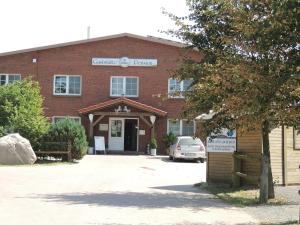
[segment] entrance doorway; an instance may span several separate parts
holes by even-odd
[[[120,118],[113,117],[109,118],[109,150],[128,151],[137,151],[138,143],[138,134],[137,136],[138,128],[138,119],[136,118]]]
[[[137,149],[137,119],[125,119],[125,127],[124,144],[124,150],[127,151],[136,151]]]

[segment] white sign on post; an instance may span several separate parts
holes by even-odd
[[[92,65],[99,66],[117,66],[126,67],[130,66],[141,67],[156,67],[157,65],[157,59],[131,59],[127,57],[123,57],[121,58],[92,58]]]
[[[216,152],[231,153],[235,151],[236,151],[236,132],[235,130],[231,131],[226,129],[223,129],[220,134],[214,135],[215,136],[214,138],[210,137],[207,138],[207,151],[210,152]]]

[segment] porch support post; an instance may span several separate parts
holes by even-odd
[[[93,137],[93,114],[89,114],[88,117],[89,115],[89,122],[90,120],[89,129],[89,139],[90,141]]]
[[[151,139],[155,138],[155,123],[154,123],[151,128]]]
[[[151,124],[152,125],[151,128],[151,139],[155,138],[155,126],[156,116],[154,115],[152,115],[148,118],[150,118]]]

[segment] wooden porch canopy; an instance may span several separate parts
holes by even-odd
[[[96,119],[96,120],[90,123],[90,130],[89,134],[90,138],[93,137],[93,127],[97,124],[106,116],[137,116],[141,118],[145,123],[147,125],[151,128],[151,136],[154,137],[154,123],[152,124],[144,117],[147,116],[156,116],[163,117],[167,115],[167,112],[145,104],[129,99],[125,97],[121,97],[119,98],[110,100],[94,105],[83,108],[78,111],[81,115],[87,114],[91,114],[100,116]],[[109,107],[111,107],[115,105],[119,105],[122,104],[144,111],[142,112],[119,112],[113,111],[109,112],[101,111]]]

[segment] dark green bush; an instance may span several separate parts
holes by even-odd
[[[171,131],[170,133],[163,136],[162,139],[163,142],[166,146],[168,148],[173,144],[176,139],[176,135],[174,135]]]
[[[42,151],[66,151],[68,147],[68,143],[66,142],[48,142],[45,141],[41,142],[41,145],[39,149]]]
[[[0,137],[4,136],[5,135],[5,131],[4,127],[0,126]]]
[[[55,145],[55,143],[49,143],[52,142],[66,142],[70,141],[72,145],[72,158],[75,159],[80,159],[86,154],[88,145],[87,141],[87,137],[86,137],[84,128],[78,123],[70,119],[67,119],[59,121],[56,123],[51,125],[50,129],[47,135],[44,137],[40,147],[41,150],[47,148],[60,150],[64,150],[67,148],[61,149],[63,147],[59,145]],[[47,146],[47,142],[49,146]]]

